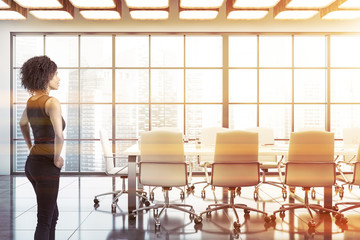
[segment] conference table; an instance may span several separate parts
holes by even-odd
[[[120,154],[128,156],[128,209],[129,213],[136,209],[136,191],[137,187],[136,172],[137,157],[140,156],[139,144],[134,144]],[[259,156],[281,156],[286,157],[288,153],[288,145],[282,144],[284,145],[271,145],[259,146]],[[198,145],[192,144],[184,144],[184,152],[186,156],[210,155],[214,154],[214,148],[205,148]],[[334,156],[352,156],[357,154],[357,148],[353,147],[346,147],[340,146],[335,148]],[[331,209],[332,207],[332,187],[324,187],[324,207]]]

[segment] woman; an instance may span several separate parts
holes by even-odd
[[[57,198],[58,194],[60,170],[64,164],[64,160],[60,155],[64,142],[63,131],[65,127],[65,123],[62,117],[60,102],[55,98],[49,96],[50,90],[58,90],[60,79],[57,74],[57,65],[46,56],[38,56],[30,59],[24,63],[21,69],[21,81],[22,85],[32,96],[28,99],[27,104],[19,123],[21,130],[30,153],[27,159],[25,167],[25,172],[27,177],[33,186],[37,200],[37,224],[34,239],[41,240],[55,239],[55,227],[57,222],[58,216]],[[30,138],[30,126],[32,130],[34,138],[34,144]]]

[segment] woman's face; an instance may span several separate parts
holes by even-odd
[[[58,76],[58,71],[56,71],[53,77],[49,82],[49,89],[52,90],[58,90],[60,82],[60,78]]]

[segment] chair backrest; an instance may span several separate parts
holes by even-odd
[[[206,127],[208,128],[203,128],[202,127],[200,136],[201,148],[208,149],[211,154],[208,153],[204,154],[200,154],[200,158],[199,159],[201,163],[212,163],[214,160],[214,152],[216,141],[216,137],[217,133],[222,132],[228,131],[228,129],[227,128],[219,127]]]
[[[104,161],[105,159],[106,168],[106,172],[110,172],[115,166],[114,167],[114,162],[112,150],[112,146],[107,134],[105,130],[104,129],[100,129],[99,131],[101,146],[102,146]]]
[[[334,133],[322,131],[305,131],[303,132],[297,132],[291,133],[288,157],[288,161],[286,165],[285,178],[285,184],[290,186],[305,187],[321,187],[332,186],[336,180],[336,175],[334,159]]]
[[[139,144],[141,157],[140,166],[140,182],[144,185],[168,187],[185,186],[187,183],[187,167],[185,161],[183,140],[181,132],[159,130],[146,132],[141,133],[141,139]]]
[[[334,162],[334,133],[330,132],[320,131],[304,131],[302,132],[295,132],[291,133],[290,140],[289,150],[288,155],[288,162]]]
[[[170,131],[166,130],[155,130],[157,131],[141,132],[141,138],[139,143],[141,158],[141,162],[185,162],[184,153],[184,148],[182,136],[181,132]]]
[[[253,128],[249,128],[245,131],[256,132],[258,133],[259,143],[261,145],[273,145],[274,143],[274,132],[272,128],[261,127],[257,127]]]
[[[231,131],[217,133],[214,162],[219,163],[228,163],[251,162],[258,162],[258,133],[246,131],[236,130]]]
[[[343,131],[343,142],[344,146],[354,146],[360,144],[360,128],[344,128]]]
[[[222,132],[228,131],[228,129],[227,128],[219,127],[206,127],[208,128],[203,128],[201,129],[200,140],[202,146],[215,146],[216,142],[216,137],[217,133]]]
[[[258,161],[258,133],[256,132],[241,131],[237,130],[217,133],[215,152],[215,157],[212,172],[211,184],[214,186],[225,187],[232,187],[253,186],[258,184],[260,180],[260,169]]]

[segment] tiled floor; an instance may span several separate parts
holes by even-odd
[[[187,214],[170,209],[161,218],[161,226],[160,231],[155,231],[155,225],[152,215],[152,211],[139,214],[135,220],[129,220],[127,210],[127,196],[123,195],[119,200],[116,213],[112,215],[110,205],[111,201],[110,196],[100,198],[100,206],[95,210],[93,206],[93,195],[112,190],[112,179],[108,177],[90,176],[75,177],[71,176],[62,176],[61,181],[58,202],[60,213],[55,239],[86,240],[118,239],[272,239],[360,239],[360,208],[345,213],[349,221],[347,225],[338,226],[330,214],[315,215],[316,226],[315,233],[309,233],[307,224],[309,220],[308,212],[302,209],[286,213],[284,220],[277,216],[276,224],[264,224],[263,215],[251,212],[249,217],[245,217],[242,211],[238,211],[241,224],[240,232],[233,232],[233,226],[234,216],[232,211],[219,211],[212,213],[210,217],[205,216],[202,225],[195,227]],[[21,240],[33,239],[33,235],[36,224],[36,202],[34,192],[25,176],[0,176],[0,240],[12,239]],[[236,196],[235,202],[248,204],[248,206],[263,210],[270,214],[279,208],[281,203],[292,201],[302,201],[304,194],[300,188],[296,189],[295,195],[290,195],[284,202],[280,189],[269,185],[262,185],[258,202],[253,201],[253,187],[243,188],[240,196]],[[206,193],[206,200],[200,197],[201,185],[197,185],[194,192],[186,196],[184,202],[193,205],[197,213],[205,210],[207,205],[213,203],[214,198],[209,187]],[[344,201],[360,200],[360,188],[354,187],[353,191],[349,192],[346,187]],[[178,189],[171,190],[170,198],[171,202],[181,202]],[[323,190],[319,188],[316,195],[316,200],[310,202],[322,204]],[[163,200],[161,189],[155,191],[155,203]],[[221,201],[222,189],[216,189],[216,195]],[[334,202],[340,201],[339,196],[334,196]],[[120,180],[116,179],[116,185],[121,187]]]

